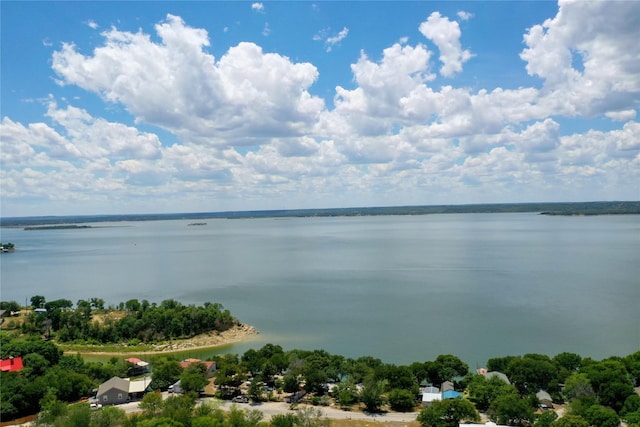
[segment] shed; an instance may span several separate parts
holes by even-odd
[[[463,395],[461,393],[454,390],[447,390],[442,393],[442,400],[453,399],[459,398]]]
[[[437,400],[441,400],[441,395],[440,390],[436,387],[425,387],[422,392],[422,405],[426,407],[431,406],[432,402]]]

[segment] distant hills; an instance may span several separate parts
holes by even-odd
[[[84,223],[130,221],[173,220],[182,219],[196,220],[220,218],[224,219],[261,218],[351,216],[400,215],[416,215],[462,213],[511,213],[534,212],[546,215],[562,215],[566,216],[593,215],[640,214],[640,201],[610,201],[608,202],[582,202],[536,203],[482,204],[454,205],[405,206],[379,207],[362,207],[315,209],[271,210],[239,211],[188,213],[154,214],[95,215],[65,216],[13,217],[0,218],[0,226],[9,227]]]

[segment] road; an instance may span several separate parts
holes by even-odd
[[[390,413],[372,414],[360,412],[346,411],[333,407],[316,406],[320,409],[325,417],[329,419],[342,419],[363,420],[383,422],[402,422],[407,423],[415,421],[419,412],[397,413]],[[242,409],[251,410],[255,409],[261,411],[264,415],[264,421],[270,420],[272,416],[279,414],[296,413],[291,409],[289,404],[282,402],[263,402],[258,404],[246,403],[248,404],[234,403],[213,398],[200,398],[199,402],[213,403],[225,411],[229,411],[232,405]],[[132,402],[123,404],[117,406],[128,413],[139,412],[138,406],[139,402]],[[164,400],[170,395],[166,392],[162,392]]]

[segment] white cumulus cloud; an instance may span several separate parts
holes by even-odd
[[[424,22],[420,24],[419,30],[425,37],[433,42],[438,47],[440,54],[439,58],[443,65],[440,70],[441,74],[446,77],[450,77],[462,71],[462,64],[470,59],[472,55],[470,50],[463,50],[460,43],[461,31],[458,23],[454,21],[450,21],[447,17],[443,17],[439,12],[433,12]]]

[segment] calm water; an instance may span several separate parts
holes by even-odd
[[[207,226],[188,226],[189,221],[158,221],[102,224],[110,227],[75,230],[24,231],[20,229],[1,229],[2,241],[15,243],[19,251],[1,256],[1,299],[23,302],[38,293],[50,300],[101,297],[110,305],[133,298],[155,301],[171,298],[187,303],[220,302],[242,321],[258,328],[262,334],[252,343],[232,346],[231,351],[240,352],[272,341],[286,348],[322,349],[347,356],[371,355],[393,363],[433,360],[438,354],[455,353],[473,367],[491,357],[535,352],[554,355],[565,350],[597,358],[627,354],[640,349],[640,216],[552,217],[529,214],[450,214],[414,216],[209,220]]]

